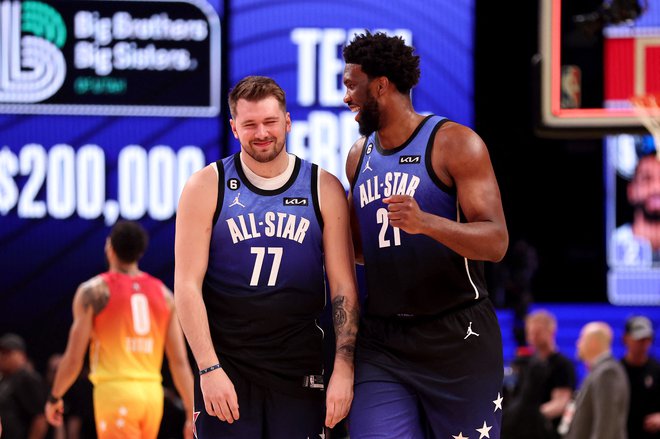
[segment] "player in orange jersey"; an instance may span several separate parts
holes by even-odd
[[[113,227],[105,245],[105,251],[109,265],[109,270],[90,279],[79,286],[73,301],[73,322],[65,352],[57,371],[45,410],[48,421],[53,425],[61,425],[63,412],[63,396],[80,374],[86,350],[89,345],[90,373],[89,377],[94,386],[94,406],[97,434],[100,439],[123,437],[156,438],[160,427],[164,402],[161,371],[164,352],[167,356],[174,383],[183,401],[186,412],[185,438],[192,438],[192,409],[193,379],[181,328],[175,317],[173,294],[162,282],[139,269],[138,262],[144,253],[148,242],[147,233],[137,222],[121,221]]]

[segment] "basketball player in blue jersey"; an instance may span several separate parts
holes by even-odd
[[[419,59],[401,38],[368,32],[356,36],[343,50],[345,62],[344,83],[347,89],[344,100],[354,112],[362,135],[349,152],[346,169],[351,186],[350,198],[357,258],[364,262],[367,294],[356,350],[355,395],[348,422],[351,439],[376,438],[499,438],[502,404],[503,355],[500,328],[485,285],[483,261],[501,261],[509,243],[498,186],[485,144],[473,130],[442,117],[419,115],[413,108],[410,92],[420,77]]]
[[[199,368],[195,391],[195,431],[198,438],[304,439],[326,437],[325,427],[333,427],[348,414],[353,396],[353,356],[359,317],[353,248],[351,241],[348,207],[345,190],[337,178],[314,165],[286,152],[285,140],[291,126],[290,116],[286,111],[284,91],[270,77],[250,76],[238,82],[229,95],[232,132],[242,145],[240,152],[210,165],[191,176],[182,193],[177,216],[175,247],[175,296],[183,329]],[[323,333],[317,323],[325,305],[325,274],[329,283],[336,343],[336,352],[333,371],[325,391],[323,356]]]

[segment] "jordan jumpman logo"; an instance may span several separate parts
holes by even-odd
[[[242,207],[246,207],[239,201],[240,193],[240,191],[236,196],[233,201],[229,206],[230,207],[234,207],[232,206],[238,205]]]
[[[468,327],[466,337],[465,335],[464,339],[467,339],[469,336],[474,335],[478,337],[479,335],[479,334],[473,331],[472,328],[472,322],[469,322],[469,326]]]
[[[373,170],[370,166],[369,162],[370,160],[370,156],[369,156],[366,163],[364,168],[362,172],[363,173],[368,170],[373,171]]]

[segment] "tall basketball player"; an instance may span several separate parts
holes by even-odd
[[[93,396],[97,435],[100,439],[123,437],[157,438],[163,413],[164,399],[161,370],[165,352],[175,386],[181,397],[185,408],[187,421],[184,427],[184,438],[192,439],[192,411],[193,379],[182,331],[174,313],[174,301],[172,293],[162,282],[139,269],[138,262],[147,248],[148,235],[139,223],[121,220],[112,229],[104,247],[110,270],[81,284],[73,299],[73,320],[66,349],[56,373],[45,411],[48,421],[53,425],[61,425],[63,421],[63,396],[77,378],[82,368],[85,354],[89,345],[90,373],[89,377],[94,386]]]
[[[286,152],[285,141],[291,126],[290,116],[286,111],[284,91],[270,77],[250,76],[239,81],[229,94],[232,132],[242,145],[240,152],[210,165],[191,176],[182,193],[177,216],[175,247],[175,297],[182,326],[199,368],[195,389],[195,427],[198,438],[228,438],[279,439],[325,437],[324,426],[332,427],[348,414],[353,394],[353,353],[358,321],[357,290],[347,202],[344,189],[337,178],[314,165]],[[329,282],[336,342],[336,352],[333,373],[324,392],[322,353],[323,334],[317,323],[325,304],[325,273]]]
[[[436,438],[499,437],[502,403],[503,358],[500,328],[486,288],[482,261],[500,261],[507,250],[508,236],[498,186],[485,144],[476,133],[464,126],[435,115],[425,116],[414,111],[410,93],[420,77],[419,58],[401,38],[370,32],[356,36],[344,49],[346,102],[355,115],[362,135],[349,152],[346,169],[351,186],[351,214],[356,218],[354,235],[357,252],[364,259],[367,298],[356,349],[355,396],[349,421],[350,439],[379,437]]]

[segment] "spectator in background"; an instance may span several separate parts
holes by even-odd
[[[636,316],[631,318],[626,322],[623,340],[626,350],[622,363],[627,373],[630,385],[630,407],[627,426],[628,430],[628,437],[632,439],[660,439],[660,363],[649,355],[649,351],[652,344],[654,333],[652,322],[645,316]]]
[[[525,328],[527,341],[533,353],[522,371],[512,396],[504,406],[502,438],[507,439],[541,439],[560,438],[556,430],[562,415],[571,399],[576,383],[574,363],[557,350],[556,337],[557,324],[555,316],[546,310],[538,310],[529,314],[525,321]]]
[[[43,379],[32,367],[27,357],[25,341],[18,335],[9,333],[0,338],[0,416],[3,424],[2,439],[43,439],[48,431],[48,424],[42,411],[46,398],[45,385]]]
[[[570,403],[564,413],[559,428],[559,432],[565,435],[565,439],[628,439],[626,428],[630,395],[630,388],[623,366],[612,355],[611,350],[613,334],[610,326],[604,322],[596,321],[588,323],[582,328],[577,344],[577,354],[588,369],[588,373],[577,394],[575,401]]]
[[[660,262],[660,161],[656,153],[652,138],[645,136],[637,146],[638,161],[632,178],[627,187],[627,199],[633,210],[633,221],[622,225],[615,230],[612,242],[613,246],[611,256],[614,265],[647,267]]]

